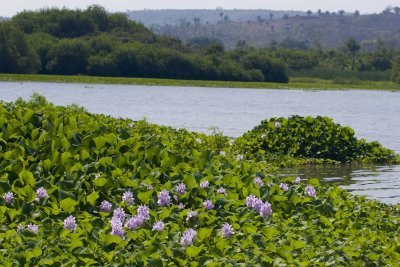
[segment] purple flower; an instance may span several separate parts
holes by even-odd
[[[266,217],[270,216],[272,213],[272,209],[271,204],[267,202],[263,203],[262,200],[259,199],[253,195],[251,195],[246,198],[246,203],[247,207],[250,207],[259,212],[261,216]]]
[[[125,217],[125,213],[123,208],[118,208],[114,210],[113,215],[113,219],[115,218],[121,221],[122,222],[124,221]]]
[[[159,221],[158,221],[153,224],[153,226],[152,230],[155,231],[163,231],[164,229],[164,224],[161,220]]]
[[[75,230],[77,226],[75,219],[75,217],[71,215],[65,219],[64,222],[64,228],[72,231],[76,231]]]
[[[122,198],[122,202],[124,202],[130,205],[133,205],[134,204],[134,200],[132,192],[128,191],[126,191],[125,193],[124,191]]]
[[[226,222],[223,224],[222,231],[221,233],[223,238],[230,238],[235,232],[233,231],[233,227],[228,223]]]
[[[40,187],[42,188],[37,189],[36,194],[36,201],[39,201],[41,198],[48,197],[48,195],[46,189],[44,187]]]
[[[112,208],[112,204],[106,200],[103,200],[100,206],[100,211],[103,212],[111,212]]]
[[[138,214],[138,215],[135,216],[131,218],[126,221],[125,226],[131,230],[135,229],[135,228],[143,226],[146,220],[143,216]]]
[[[178,185],[176,189],[176,192],[182,195],[185,194],[186,190],[186,185],[183,183],[182,183]]]
[[[182,209],[186,206],[182,203],[179,203],[178,208],[180,209]]]
[[[219,152],[220,156],[226,156],[226,152],[225,151],[221,151]]]
[[[113,217],[113,218],[110,223],[111,225],[111,235],[118,236],[123,240],[125,239],[123,226],[123,222],[116,217]]]
[[[197,232],[191,228],[188,229],[188,230],[184,232],[182,236],[180,241],[181,245],[185,247],[193,244],[193,240],[196,238],[197,234]]]
[[[306,185],[308,186],[305,188],[305,194],[310,197],[314,197],[316,196],[316,192],[314,188],[310,185]]]
[[[199,144],[203,143],[202,142],[202,140],[200,138],[196,138],[196,142]]]
[[[211,200],[205,200],[203,203],[204,207],[208,210],[210,210],[214,208],[214,205]]]
[[[200,183],[200,187],[203,189],[210,187],[209,186],[209,181],[208,180],[204,180],[204,181]]]
[[[227,195],[226,190],[222,187],[220,187],[217,191],[218,194],[222,194]]]
[[[38,226],[35,225],[31,223],[28,224],[28,229],[33,232],[37,234],[38,232]]]
[[[277,121],[276,123],[275,121],[275,128],[277,128],[277,129],[281,127],[281,123]]]
[[[244,157],[242,154],[238,154],[237,156],[237,160],[240,161],[241,161],[245,158]]]
[[[197,217],[198,216],[198,212],[196,211],[189,210],[189,212],[188,212],[186,220],[188,221],[189,219],[193,217]]]
[[[25,228],[25,226],[21,224],[17,226],[17,232],[23,231]]]
[[[261,207],[259,212],[261,213],[259,214],[265,218],[268,217],[272,214],[272,207],[270,203],[269,202],[265,202]]]
[[[14,197],[13,193],[12,192],[8,192],[4,194],[3,197],[3,198],[7,204],[10,204]]]
[[[253,205],[255,199],[258,199],[253,195],[249,195],[246,199],[246,203],[247,207],[253,208],[254,207],[254,203]]]
[[[260,177],[256,177],[255,179],[254,177],[254,182],[260,187],[262,187],[264,184],[261,178]]]
[[[283,191],[287,191],[289,189],[287,184],[285,183],[280,183],[279,187],[280,185],[280,187]]]
[[[144,205],[140,205],[137,210],[137,215],[140,216],[141,216],[146,220],[150,219],[150,212],[148,206]]]
[[[158,203],[159,206],[165,206],[170,205],[171,201],[171,199],[169,195],[169,192],[166,190],[162,190],[159,194],[157,203]]]
[[[300,177],[296,177],[294,181],[292,182],[296,183],[300,183],[301,181]]]
[[[152,185],[148,185],[147,188],[148,190],[152,190],[153,188],[153,186]]]
[[[262,134],[261,137],[262,139],[266,138],[266,134]]]
[[[263,204],[262,200],[261,200],[257,198],[255,198],[255,200],[253,202],[253,208],[258,212],[260,212],[261,208],[263,205]]]
[[[234,139],[230,139],[230,145],[232,146],[234,143]]]

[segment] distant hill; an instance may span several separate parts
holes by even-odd
[[[243,10],[239,9],[231,10],[218,9],[210,10],[175,10],[172,9],[168,10],[150,10],[128,11],[128,15],[130,19],[138,21],[149,27],[153,26],[157,26],[189,24],[197,25],[208,24],[215,24],[224,21],[233,21],[242,22],[262,20],[264,21],[272,19],[277,19],[281,18],[286,14],[290,16],[305,15],[307,12],[299,11],[284,11],[262,10]]]
[[[185,41],[189,40],[195,37],[204,37],[221,40],[227,48],[234,48],[239,41],[245,40],[250,46],[263,47],[273,44],[279,44],[284,47],[303,48],[319,46],[323,48],[336,48],[352,37],[364,47],[374,46],[379,40],[393,47],[400,47],[400,13],[388,12],[380,14],[362,15],[358,13],[353,14],[321,12],[320,13],[285,11],[251,10],[145,10],[128,13],[131,18],[140,21],[157,33],[177,37]]]

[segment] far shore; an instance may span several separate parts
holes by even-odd
[[[396,91],[400,91],[400,84],[384,81],[379,82],[371,81],[364,81],[336,83],[331,80],[325,80],[310,78],[291,78],[289,83],[250,82],[220,81],[188,80],[161,79],[151,78],[136,78],[114,77],[75,76],[57,75],[20,74],[0,74],[0,81],[7,82],[43,82],[66,83],[79,83],[102,84],[117,84],[136,85],[159,86],[173,86],[196,87],[234,88],[272,89],[284,89],[307,90],[373,90]]]

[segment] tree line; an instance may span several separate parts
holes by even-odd
[[[288,82],[289,74],[297,71],[322,69],[348,71],[391,72],[393,80],[399,80],[399,52],[387,47],[382,43],[378,43],[376,47],[370,51],[361,51],[360,46],[355,40],[350,39],[339,49],[325,51],[315,48],[306,50],[296,49],[286,46],[275,44],[263,49],[257,49],[250,46],[244,41],[239,41],[234,49],[226,50],[220,40],[197,37],[184,43],[176,38],[157,35],[139,23],[129,20],[125,13],[107,13],[104,8],[99,6],[91,6],[84,10],[54,9],[45,9],[34,12],[30,11],[21,12],[8,21],[0,23],[0,73],[25,73],[132,77],[209,80]]]

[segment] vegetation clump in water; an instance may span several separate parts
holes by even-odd
[[[352,195],[337,187],[320,186],[315,179],[301,182],[293,177],[269,177],[265,162],[251,160],[252,154],[235,150],[238,139],[231,146],[228,138],[218,134],[207,136],[155,125],[142,121],[136,122],[92,114],[76,106],[56,107],[46,102],[43,97],[35,96],[30,102],[0,103],[0,263],[5,266],[28,265],[58,266],[65,265],[90,266],[116,265],[123,266],[283,266],[291,265],[302,266],[371,266],[396,265],[400,260],[400,254],[397,248],[400,225],[398,208]],[[282,131],[286,122],[280,121]]]
[[[344,162],[358,161],[363,162],[374,162],[385,163],[398,161],[398,158],[393,151],[385,148],[377,142],[368,142],[364,139],[359,140],[355,137],[354,130],[349,127],[344,127],[333,122],[331,118],[318,116],[319,117],[309,117],[293,116],[287,119],[285,118],[274,118],[262,121],[259,125],[239,138],[236,143],[236,149],[249,154],[256,158],[271,157],[271,155],[282,156],[290,156],[296,158],[311,158]]]

